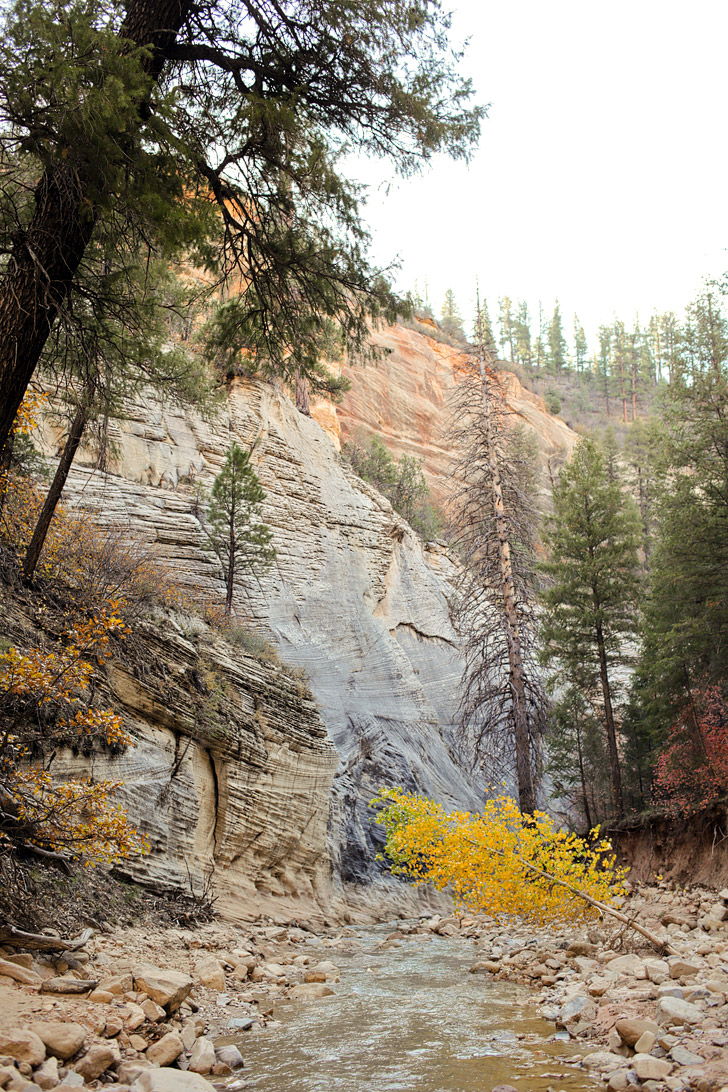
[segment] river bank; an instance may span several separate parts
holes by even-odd
[[[370,979],[397,1009],[393,992],[400,977],[403,1003],[412,1014],[410,1051],[416,1051],[418,1006],[426,1009],[427,988],[444,987],[450,1011],[473,1010],[511,1005],[514,1026],[478,1024],[462,1014],[462,1043],[471,1043],[471,1058],[494,1056],[497,1034],[535,1036],[530,1043],[515,1039],[505,1055],[528,1050],[559,1028],[583,1056],[582,1077],[559,1080],[559,1072],[539,1079],[538,1088],[643,1088],[648,1092],[716,1092],[728,1085],[728,904],[728,892],[674,891],[664,887],[637,887],[623,909],[651,925],[673,952],[662,959],[630,930],[612,928],[607,922],[558,930],[500,923],[468,915],[404,922],[374,935],[350,927],[322,934],[306,924],[260,921],[241,926],[219,921],[193,928],[114,928],[95,934],[74,952],[46,952],[5,947],[0,958],[0,1086],[11,1092],[33,1092],[112,1083],[118,1092],[210,1092],[210,1080],[231,1092],[251,1085],[251,1059],[264,1057],[257,1044],[282,1040],[311,1007],[336,1002],[341,1020],[362,1023],[372,1017],[355,1016]],[[538,1086],[514,1064],[512,1083],[522,1092]],[[524,1015],[540,1023],[539,1030],[515,1030]],[[486,1091],[504,1082],[502,1068],[491,1083],[476,1085]],[[444,958],[449,961],[447,981],[438,982]],[[413,982],[421,1001],[412,1003]]]

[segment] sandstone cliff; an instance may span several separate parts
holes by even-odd
[[[377,434],[396,456],[406,454],[423,460],[423,469],[433,492],[440,501],[446,500],[453,446],[447,435],[458,374],[464,361],[461,350],[403,325],[382,328],[373,338],[385,355],[379,363],[370,363],[342,369],[352,385],[338,408],[319,402],[311,411],[339,446],[361,435]],[[503,385],[512,420],[533,433],[539,450],[542,488],[549,493],[556,472],[568,458],[576,441],[576,435],[560,418],[549,413],[542,398],[525,388],[513,373],[501,370],[498,374]]]
[[[367,805],[381,783],[398,784],[460,807],[477,808],[483,800],[482,780],[457,746],[455,723],[462,666],[447,610],[456,564],[441,545],[425,546],[378,492],[358,478],[339,457],[337,440],[360,428],[379,432],[393,449],[423,457],[434,488],[444,489],[448,458],[444,419],[457,363],[453,349],[398,326],[381,335],[392,352],[384,363],[355,371],[352,392],[340,409],[326,408],[325,427],[298,413],[284,392],[253,381],[235,380],[214,420],[206,421],[152,401],[136,406],[114,436],[116,453],[109,474],[94,470],[92,455],[79,455],[66,490],[71,501],[93,509],[98,520],[122,527],[153,545],[195,597],[222,602],[222,575],[198,518],[197,488],[211,483],[233,439],[255,448],[255,467],[266,492],[264,518],[272,529],[278,558],[271,574],[236,594],[236,613],[275,642],[285,663],[304,668],[338,761],[332,766],[332,746],[319,735],[314,710],[294,708],[270,675],[241,651],[215,652],[215,665],[233,688],[231,729],[211,744],[201,740],[196,704],[186,699],[184,688],[170,697],[160,680],[184,678],[200,653],[181,632],[149,636],[150,683],[119,674],[113,685],[134,725],[139,745],[119,766],[118,775],[127,778],[132,809],[151,831],[156,852],[142,866],[158,881],[178,879],[185,861],[215,861],[228,910],[252,894],[289,903],[298,892],[327,906],[335,889],[351,899],[379,872],[374,860],[378,843]],[[535,427],[547,459],[564,459],[572,434],[512,379],[508,380],[514,410]],[[328,856],[325,860],[322,816],[328,814]]]

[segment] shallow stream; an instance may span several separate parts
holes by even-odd
[[[379,948],[388,930],[369,930],[358,935],[348,949],[322,947],[306,949],[314,961],[330,958],[340,969],[342,980],[334,985],[335,995],[316,1001],[281,1001],[275,1004],[275,1018],[281,1025],[237,1040],[245,1058],[245,1087],[260,1092],[489,1092],[497,1084],[510,1083],[522,1092],[545,1092],[549,1089],[583,1092],[601,1087],[572,1063],[580,1050],[554,1034],[554,1026],[536,1016],[526,988],[467,971],[475,959],[475,946],[464,940],[417,934],[403,939],[398,947]]]

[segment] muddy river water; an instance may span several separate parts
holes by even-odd
[[[521,1092],[545,1092],[549,1089],[581,1092],[602,1087],[573,1065],[579,1049],[554,1034],[554,1026],[537,1017],[526,988],[467,972],[475,958],[475,946],[461,939],[418,935],[405,938],[398,947],[379,948],[390,927],[361,932],[346,949],[310,948],[311,960],[330,959],[340,968],[341,981],[334,985],[335,995],[316,1001],[278,1001],[274,1014],[279,1026],[244,1036],[238,1041],[245,1058],[245,1087],[260,1092],[490,1092],[497,1084],[512,1084]]]

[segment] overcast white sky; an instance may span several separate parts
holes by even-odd
[[[398,287],[428,286],[430,301],[438,314],[446,288],[452,287],[464,314],[472,313],[476,275],[494,317],[498,297],[526,298],[534,311],[540,297],[549,315],[558,296],[567,335],[577,312],[589,334],[616,314],[627,321],[660,310],[680,310],[699,287],[701,277],[728,271],[728,81],[726,67],[728,0],[520,0],[444,0],[455,12],[455,37],[471,39],[463,70],[474,79],[479,102],[491,103],[479,150],[469,166],[438,160],[420,179],[399,183],[387,196],[375,189],[366,212],[374,235],[374,255],[381,263],[398,255],[402,264]]]

